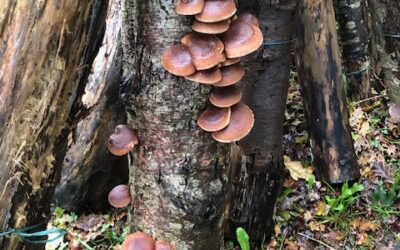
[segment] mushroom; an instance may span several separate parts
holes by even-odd
[[[249,13],[243,13],[239,15],[237,19],[238,20],[245,23],[258,27],[259,27],[259,23],[257,18],[253,15]]]
[[[255,51],[262,45],[263,41],[263,36],[261,30],[257,27],[253,25],[243,22],[238,18],[231,23],[229,30],[222,35],[222,39],[225,47],[225,52],[228,58],[235,58],[244,56],[249,54]]]
[[[230,121],[227,127],[219,131],[212,133],[213,138],[217,141],[223,143],[229,143],[241,140],[243,138],[250,132],[254,124],[254,115],[251,109],[246,105],[242,103],[239,103],[231,107],[231,114]]]
[[[212,85],[219,87],[223,87],[235,84],[236,83],[242,79],[245,73],[245,69],[244,68],[240,63],[236,63],[228,66],[222,67],[220,69],[222,76],[222,80]]]
[[[389,108],[389,114],[392,120],[396,122],[400,122],[400,103],[397,103],[393,105]]]
[[[236,12],[236,6],[234,0],[206,0],[202,12],[196,15],[195,18],[199,21],[207,23],[213,23],[222,21],[227,19],[233,16]]]
[[[154,250],[155,246],[155,241],[148,235],[142,232],[136,232],[136,233],[128,235],[122,244],[122,246],[121,250]]]
[[[215,35],[195,33],[190,33],[181,38],[181,42],[188,47],[188,49],[192,57],[193,62],[197,70],[203,70],[211,68],[217,65],[222,59],[222,53],[224,49],[224,45],[220,39]]]
[[[240,57],[236,58],[227,58],[223,63],[222,61],[222,66],[227,66],[238,63],[239,61],[240,63]]]
[[[201,113],[197,121],[199,127],[206,131],[211,132],[218,131],[226,127],[230,121],[231,111],[229,107],[225,108],[220,108],[210,105],[206,110]]]
[[[107,146],[110,152],[115,155],[120,156],[128,154],[138,142],[138,138],[135,132],[126,125],[122,124],[115,126],[115,130],[114,132],[109,138],[107,144]]]
[[[210,34],[219,34],[227,31],[229,28],[230,21],[229,20],[225,20],[220,22],[212,23],[205,23],[195,20],[193,24],[192,25],[192,29],[197,32],[201,33]]]
[[[188,49],[185,45],[181,44],[177,44],[172,46],[165,51],[162,56],[162,64],[165,69],[171,73],[175,75],[181,76],[185,76],[195,73],[196,69],[192,61],[192,58]]]
[[[116,208],[122,208],[128,206],[131,201],[131,197],[129,191],[129,187],[126,185],[117,185],[117,186],[113,188],[110,192],[108,196],[108,200],[110,204],[111,205]]]
[[[218,82],[222,79],[222,75],[220,70],[218,67],[214,67],[214,68],[203,70],[198,71],[191,75],[185,77],[186,79],[197,82],[205,84],[213,84]]]
[[[242,93],[240,89],[240,88],[235,85],[229,85],[231,86],[223,87],[218,87],[213,90],[209,98],[210,101],[214,106],[223,108],[224,107],[229,107],[234,105],[240,101],[242,97]]]
[[[175,250],[175,247],[171,244],[167,242],[163,241],[160,241],[160,240],[156,242],[155,250]]]
[[[203,9],[205,0],[178,0],[176,6],[176,11],[178,14],[185,15],[194,15],[200,13]]]

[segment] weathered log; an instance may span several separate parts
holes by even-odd
[[[296,60],[308,129],[310,137],[315,166],[319,177],[331,183],[338,183],[355,179],[360,177],[352,141],[351,132],[348,122],[348,114],[342,79],[341,63],[337,38],[335,17],[331,0],[300,0],[299,19],[297,27],[296,54]]]
[[[399,1],[389,1],[368,0],[369,18],[371,30],[370,29],[371,36],[372,62],[373,69],[378,76],[384,79],[384,84],[387,86],[390,99],[395,103],[400,103],[400,72],[399,68],[400,64],[400,43],[399,41],[389,37],[385,37],[385,34],[395,34],[399,33],[400,18],[397,16],[400,12]]]
[[[240,226],[245,228],[254,244],[258,245],[264,240],[268,240],[273,229],[273,223],[272,218],[275,202],[280,190],[284,173],[282,144],[284,111],[286,102],[291,60],[291,42],[278,45],[266,46],[258,52],[244,58],[243,63],[246,68],[246,74],[240,84],[243,90],[243,101],[251,107],[255,115],[255,124],[250,134],[239,143],[240,149],[234,155],[239,154],[237,159],[232,165],[232,178],[230,188],[231,196],[226,224],[226,232],[230,237],[234,237],[236,228]],[[239,9],[243,11],[250,11],[257,14],[261,28],[264,32],[264,39],[266,43],[273,41],[290,41],[292,37],[293,17],[296,0],[279,3],[269,3],[253,0],[255,1],[239,1]]]
[[[364,13],[365,7],[362,0],[340,0],[334,1],[336,10],[335,12],[339,27],[339,32],[342,49],[342,56],[344,63],[345,73],[348,79],[348,84],[347,95],[353,100],[360,100],[368,98],[370,95],[370,87],[369,72],[370,62],[368,44],[369,41],[368,36],[367,23],[364,21],[365,17]]]
[[[116,185],[128,182],[128,164],[127,157],[121,157],[115,156],[108,152],[106,145],[107,138],[113,131],[117,124],[126,122],[125,110],[119,98],[119,83],[122,71],[121,23],[122,19],[120,1],[110,1],[105,22],[106,25],[101,45],[92,64],[89,75],[85,80],[85,88],[75,101],[79,106],[73,120],[76,125],[68,135],[68,149],[63,161],[61,180],[56,188],[54,196],[56,205],[60,206],[71,211],[98,210],[109,207],[107,197],[110,190]]]
[[[130,183],[133,200],[133,210],[130,214],[130,221],[133,231],[142,230],[156,238],[173,242],[177,249],[220,249],[223,241],[222,218],[227,184],[228,156],[228,146],[214,142],[210,134],[200,130],[196,123],[197,117],[205,107],[211,88],[170,74],[162,68],[160,57],[165,49],[175,43],[190,29],[190,19],[175,13],[175,1],[135,0],[126,0],[123,5],[123,23],[124,75],[128,114],[128,124],[137,130],[139,138],[139,146],[133,151],[133,160],[130,169]]]
[[[60,177],[61,164],[66,148],[66,135],[70,125],[69,113],[75,113],[73,104],[80,87],[80,81],[85,74],[85,65],[91,61],[90,55],[96,48],[95,44],[98,38],[97,27],[101,8],[95,8],[104,1],[21,1],[7,0],[0,3],[0,61],[0,153],[0,231],[12,228],[21,228],[46,221],[55,185]],[[12,236],[8,238],[1,238],[0,249],[23,249],[23,244],[19,238]],[[42,245],[25,246],[30,249],[42,248]]]

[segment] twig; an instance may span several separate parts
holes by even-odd
[[[328,248],[328,249],[335,250],[336,250],[336,249],[321,241],[306,235],[302,233],[296,233],[299,235],[304,237],[308,239],[316,242]]]

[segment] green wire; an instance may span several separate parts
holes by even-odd
[[[6,236],[7,235],[14,234],[18,236],[23,240],[29,243],[37,244],[41,244],[51,242],[56,240],[64,236],[67,232],[65,229],[56,228],[48,229],[47,230],[30,233],[27,232],[31,230],[39,227],[45,223],[40,223],[35,225],[21,229],[11,229],[5,232],[0,233],[0,237]],[[58,235],[52,238],[44,240],[34,240],[28,238],[46,236],[53,233],[57,233]]]

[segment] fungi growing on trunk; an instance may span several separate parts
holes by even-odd
[[[243,22],[239,18],[231,23],[229,30],[222,35],[222,39],[225,46],[225,52],[228,58],[235,58],[244,56],[249,54],[255,51],[262,45],[263,41],[263,36],[261,31],[258,26],[253,25]]]
[[[232,85],[236,83],[242,79],[245,73],[245,69],[244,68],[240,63],[236,63],[228,66],[222,67],[221,68],[222,79],[218,82],[214,84],[214,86],[221,87]]]
[[[163,53],[162,58],[162,64],[164,68],[172,74],[180,76],[185,76],[193,74],[196,70],[196,69],[193,63],[191,55],[188,49],[185,45],[181,44],[176,44],[169,48]]]
[[[230,25],[230,21],[229,20],[225,20],[220,22],[212,23],[205,23],[195,20],[192,26],[192,29],[197,32],[201,33],[210,34],[220,34],[227,31],[228,30]]]
[[[131,201],[131,197],[129,191],[129,187],[126,185],[117,185],[111,190],[108,196],[108,200],[111,206],[115,207],[116,208],[121,208],[125,207],[129,205]]]
[[[192,57],[193,62],[197,70],[203,70],[211,68],[219,64],[223,58],[222,53],[224,49],[224,45],[218,37],[214,35],[195,33],[190,33],[181,38],[181,43],[186,45]]]
[[[194,15],[202,12],[202,11],[204,7],[205,0],[178,0],[176,6],[176,12],[181,15]]]
[[[236,12],[236,6],[234,0],[206,0],[202,12],[196,15],[195,18],[199,21],[206,23],[213,23],[222,21],[227,19],[233,16]]]
[[[250,132],[254,124],[254,115],[251,109],[247,105],[240,103],[231,107],[231,115],[230,120],[228,126],[221,130],[216,132],[212,133],[213,138],[218,141],[224,143],[229,143],[241,140],[243,138]]]
[[[200,128],[201,128],[206,131],[211,132],[218,131],[226,127],[228,124],[230,120],[231,114],[231,110],[229,107],[225,108],[220,108],[210,105],[206,110],[201,113],[197,121]]]
[[[214,67],[214,68],[203,70],[198,71],[191,75],[184,77],[187,79],[196,82],[204,84],[213,84],[218,82],[222,79],[222,75],[220,70],[218,67]]]
[[[107,143],[107,147],[112,154],[119,156],[125,155],[129,153],[133,148],[134,146],[138,144],[138,138],[135,132],[126,125],[122,124],[116,126],[114,133],[110,136]]]
[[[137,232],[127,236],[122,244],[121,250],[154,250],[155,246],[155,242],[152,237],[142,232]]]
[[[214,106],[223,108],[224,107],[229,107],[239,103],[242,97],[242,92],[238,86],[234,85],[230,85],[232,86],[222,87],[218,87],[213,90],[210,95],[209,99],[210,101]]]

